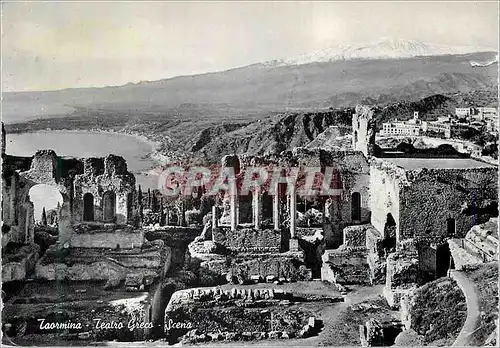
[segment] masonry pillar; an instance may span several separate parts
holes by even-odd
[[[17,188],[18,182],[17,175],[15,172],[12,176],[11,180],[10,195],[9,210],[10,216],[9,215],[10,221],[8,222],[12,225],[17,225],[18,221],[17,206]]]
[[[296,213],[297,215],[296,208],[296,192],[295,187],[292,187],[292,192],[290,196],[290,204],[289,208],[290,214],[290,232],[289,251],[290,251],[294,252],[299,250],[298,245],[298,239],[296,239]]]
[[[231,230],[234,231],[237,229],[239,213],[239,210],[237,198],[236,194],[230,194],[230,214]]]
[[[34,226],[35,222],[34,213],[34,205],[32,202],[28,202],[24,204],[25,208],[25,224],[24,229],[25,234],[24,243],[26,244],[30,244],[34,242]]]
[[[212,208],[212,229],[218,227],[217,211],[217,207],[214,205]]]
[[[180,220],[180,226],[184,226],[183,227],[187,226],[185,215],[185,203],[183,199],[181,202]]]
[[[290,237],[291,239],[295,238],[296,230],[296,192],[294,188],[291,189],[293,190],[290,196]]]
[[[4,126],[4,122],[1,122],[1,153],[2,155],[6,153],[6,132]]]
[[[253,200],[252,204],[253,210],[253,214],[254,226],[256,230],[260,229],[261,225],[262,202],[262,199],[260,190],[256,188],[253,193]]]
[[[274,230],[279,230],[280,228],[280,210],[279,193],[278,186],[277,184],[275,193],[273,197],[273,214]]]

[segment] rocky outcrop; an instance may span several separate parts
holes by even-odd
[[[208,127],[204,129],[196,136],[190,149],[192,152],[196,152],[200,150],[211,142],[221,138],[221,137],[225,136],[229,133],[234,131],[247,125],[248,124],[235,123],[233,124],[225,124]]]
[[[21,248],[14,253],[7,253],[2,256],[2,282],[17,281],[25,280],[29,274],[31,274],[39,257],[40,248],[37,244],[23,245]]]
[[[389,321],[381,322],[371,317],[364,325],[360,325],[359,329],[360,333],[360,339],[362,347],[381,346],[389,346],[393,344],[396,337],[402,330],[402,326],[400,322],[394,321]]]
[[[390,254],[387,258],[387,265],[386,284],[383,291],[384,296],[391,307],[397,310],[400,306],[401,300],[402,297],[413,293],[417,287],[418,272],[418,258],[415,252],[402,251]]]
[[[350,125],[350,118],[354,110],[350,109],[300,114],[285,114],[263,121],[253,122],[244,127],[239,128],[220,137],[216,137],[209,142],[201,142],[202,147],[197,147],[197,154],[201,157],[216,160],[224,155],[232,153],[254,155],[262,155],[277,154],[290,148],[303,146],[307,145],[322,133],[330,126],[346,126]]]
[[[478,225],[472,227],[470,231],[466,234],[465,238],[459,239],[452,239],[448,240],[448,243],[455,266],[455,268],[459,270],[469,268],[473,268],[485,262],[496,260],[498,257],[498,218],[491,218],[488,222]]]
[[[381,238],[380,233],[369,224],[365,224],[345,227],[343,231],[343,238],[344,242],[339,248],[325,251],[322,257],[323,261],[321,271],[322,279],[337,284],[370,284],[379,283],[385,280],[385,259],[380,256],[381,250]]]
[[[108,287],[116,286],[117,280],[121,281],[125,279],[128,274],[140,273],[145,278],[150,278],[157,279],[163,276],[168,270],[170,266],[171,252],[170,248],[164,246],[162,241],[153,241],[144,245],[142,249],[138,248],[125,250],[85,249],[60,249],[58,245],[54,245],[49,248],[43,258],[38,261],[35,267],[35,277],[39,279],[50,280],[106,280],[109,282]]]
[[[395,343],[394,341],[394,346],[403,347],[411,347],[424,346],[424,340],[422,335],[417,334],[414,330],[410,329],[401,332],[396,338]]]

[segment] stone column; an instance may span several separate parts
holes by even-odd
[[[30,244],[34,243],[34,226],[35,222],[34,213],[34,205],[32,202],[28,202],[26,203],[25,204],[25,215],[26,213],[25,220],[25,236],[24,240],[25,244]]]
[[[279,195],[278,186],[276,186],[276,189],[275,194],[273,197],[273,215],[274,229],[276,230],[280,230],[280,208]]]
[[[12,225],[17,225],[18,221],[18,217],[17,210],[18,207],[17,202],[17,189],[18,181],[16,175],[18,174],[14,173],[12,176],[11,180],[10,195],[9,210],[10,216],[9,215],[10,221],[8,222]]]
[[[126,224],[127,220],[127,212],[128,200],[127,193],[122,193],[124,194],[116,195],[115,198],[115,216],[116,220],[115,220],[117,224]]]
[[[183,227],[187,226],[185,215],[185,203],[183,199],[181,202],[180,217],[179,222],[180,226],[184,226]]]
[[[230,214],[231,230],[234,231],[237,229],[239,214],[239,210],[237,198],[236,194],[230,194]]]
[[[212,208],[212,229],[218,227],[217,211],[217,207],[214,205]]]
[[[290,237],[291,239],[295,238],[296,230],[296,193],[295,188],[292,188],[292,192],[290,196],[290,210],[289,208],[290,214]]]
[[[253,200],[252,204],[253,210],[253,214],[254,228],[258,230],[260,229],[261,225],[261,221],[262,203],[262,199],[260,191],[261,190],[255,189],[253,193]]]

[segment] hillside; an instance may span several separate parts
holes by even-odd
[[[163,123],[188,120],[209,121],[235,120],[242,122],[254,120],[269,112],[295,111],[304,109],[352,106],[360,101],[385,104],[406,100],[417,100],[433,94],[447,94],[482,89],[497,84],[497,64],[473,68],[470,61],[487,61],[494,58],[495,53],[473,53],[469,54],[387,59],[359,59],[318,62],[308,64],[279,66],[266,64],[257,64],[221,72],[181,77],[114,87],[72,89],[44,92],[3,93],[3,118],[6,123],[20,122],[41,117],[62,117],[72,114],[96,119],[95,112],[109,111],[124,120],[134,117],[159,120]]]
[[[465,321],[467,314],[467,307],[464,295],[453,279],[449,278],[440,278],[417,289],[414,295],[414,302],[410,312],[411,327],[417,334],[422,335],[425,343],[430,346],[451,345],[456,338]]]
[[[179,158],[199,158],[209,162],[218,161],[221,156],[233,153],[255,155],[278,153],[292,147],[301,146],[305,147],[346,148],[351,145],[350,130],[354,108],[347,108],[307,111],[298,110],[279,113],[256,113],[242,114],[232,119],[223,120],[222,115],[216,118],[209,111],[199,108],[190,115],[186,110],[193,110],[193,106],[171,110],[165,114],[169,117],[163,117],[154,113],[132,114],[116,112],[108,110],[97,110],[90,113],[91,117],[82,111],[63,118],[46,118],[22,123],[6,124],[7,132],[20,132],[44,129],[74,129],[85,130],[92,129],[111,130],[142,135],[160,143],[159,152]],[[406,100],[394,103],[374,105],[375,115],[378,127],[383,123],[397,118],[402,120],[411,118],[414,111],[419,111],[421,119],[433,120],[438,116],[454,112],[455,107],[471,105],[498,106],[495,87],[462,93],[455,93],[448,95],[432,95],[416,101]]]
[[[347,126],[351,124],[351,117],[354,109],[345,109],[320,112],[298,113],[280,115],[272,119],[253,122],[246,126],[228,133],[222,137],[216,137],[212,139],[202,148],[195,152],[195,155],[208,160],[212,159],[217,160],[224,155],[231,153],[254,155],[262,155],[276,153],[295,147],[301,147],[307,145],[331,126],[342,125]]]

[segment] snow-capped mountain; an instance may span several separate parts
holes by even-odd
[[[414,40],[407,40],[385,38],[375,43],[366,45],[354,46],[353,45],[332,47],[291,58],[267,62],[268,65],[298,65],[316,62],[328,62],[342,60],[365,59],[383,59],[406,58],[411,58],[419,56],[429,56],[463,54],[479,52],[494,52],[497,50],[489,47],[467,46],[451,46],[427,44]]]
[[[499,62],[499,55],[497,54],[493,59],[486,61],[480,62],[476,61],[472,61],[470,62],[471,66],[476,67],[486,67],[488,66]]]

